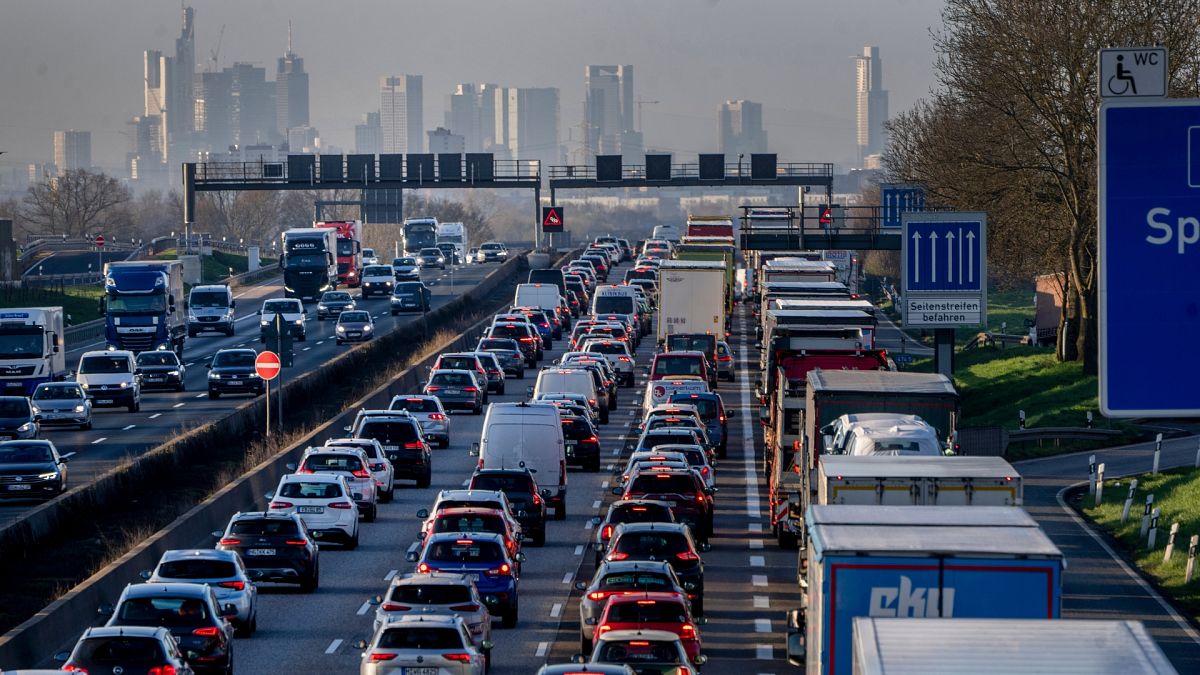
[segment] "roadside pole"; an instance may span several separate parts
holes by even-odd
[[[276,354],[282,355],[284,344],[283,332],[285,329],[285,322],[282,313],[276,313],[275,317],[276,339]],[[282,366],[279,370],[279,382],[277,386],[276,396],[277,404],[277,425],[281,434],[283,433],[283,428],[282,424],[283,416],[283,401],[282,392],[283,388],[282,375]],[[281,355],[281,362],[283,358]]]

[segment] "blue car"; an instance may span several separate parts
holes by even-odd
[[[709,437],[717,446],[718,457],[726,458],[728,437],[727,428],[727,419],[734,416],[734,410],[725,410],[720,394],[707,392],[705,393],[677,393],[670,396],[667,402],[693,405],[697,407],[702,421],[705,425]]]
[[[474,578],[478,592],[493,615],[499,615],[505,628],[515,627],[518,617],[518,563],[525,561],[524,553],[517,552],[515,558],[510,556],[502,535],[491,533],[463,533],[445,532],[428,535],[420,552],[408,553],[408,561],[417,563],[417,573],[444,572],[465,574]]]

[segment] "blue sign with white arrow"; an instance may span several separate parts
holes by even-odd
[[[923,218],[918,214],[904,219],[902,234],[905,246],[907,291],[967,291],[980,292],[984,286],[982,254],[984,247],[983,219],[957,219],[947,220]]]
[[[1120,99],[1105,101],[1101,107],[1098,142],[1099,180],[1099,271],[1098,284],[1100,407],[1103,415],[1119,417],[1200,416],[1200,363],[1188,355],[1200,340],[1200,100],[1172,100],[1140,101]]]
[[[899,228],[901,224],[902,213],[924,211],[925,205],[925,192],[922,186],[911,184],[881,184],[880,189],[881,203],[881,228]]]

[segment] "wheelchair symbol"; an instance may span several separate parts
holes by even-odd
[[[1117,63],[1117,70],[1116,74],[1110,77],[1107,82],[1107,86],[1110,93],[1116,96],[1120,96],[1132,91],[1133,96],[1138,94],[1134,77],[1125,67],[1123,61],[1125,55],[1119,55],[1116,57]]]

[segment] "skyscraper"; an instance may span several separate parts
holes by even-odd
[[[465,138],[460,134],[453,133],[452,131],[443,127],[438,128],[427,132],[428,140],[428,152],[435,154],[461,154],[466,152],[465,143]]]
[[[747,155],[767,152],[767,136],[762,124],[762,104],[744,100],[729,100],[720,105],[718,116],[719,149],[729,160],[736,159],[737,155]]]
[[[223,151],[234,142],[234,110],[232,70],[227,69],[219,72],[205,72],[198,75],[196,89],[195,116],[195,129],[198,139],[207,145],[210,151]]]
[[[888,92],[882,88],[882,67],[877,46],[865,46],[861,56],[854,56],[856,63],[856,141],[860,163],[868,156],[882,153],[886,145],[884,125],[888,118]]]
[[[265,68],[246,63],[235,63],[230,67],[225,69],[230,75],[232,110],[232,142],[239,145],[266,144],[276,141],[281,137],[276,128],[276,111],[274,86],[267,81]]]
[[[383,131],[383,153],[421,153],[424,146],[422,79],[421,75],[397,75],[381,77],[380,85],[380,120]]]
[[[380,119],[380,113],[376,112],[363,114],[361,123],[355,126],[355,152],[361,154],[378,154],[383,152],[383,132]]]
[[[635,104],[633,90],[633,67],[629,65],[592,65],[585,68],[585,130],[586,148],[589,155],[606,154],[639,153],[641,144],[640,134],[634,127],[633,108]]]
[[[68,130],[53,132],[53,141],[54,161],[58,175],[62,175],[71,170],[88,169],[92,168],[91,153],[91,136],[89,131],[81,131]]]
[[[546,166],[559,163],[559,90],[555,88],[506,88],[505,93],[508,103],[508,134],[506,144],[513,159],[528,160],[541,160],[544,171]]]
[[[478,152],[487,151],[495,142],[495,112],[497,92],[500,88],[493,84],[464,83],[455,86],[455,90],[449,97],[445,115],[445,126],[453,132],[464,137],[466,152]]]
[[[175,58],[167,62],[170,66],[169,71],[163,72],[167,79],[165,84],[167,95],[163,103],[168,111],[167,126],[168,136],[173,143],[181,143],[194,127],[194,104],[193,83],[195,68],[194,9],[190,7],[183,7],[181,35],[175,42]]]
[[[305,126],[309,124],[309,84],[308,75],[304,70],[303,59],[292,52],[292,35],[291,26],[289,21],[287,53],[278,59],[275,85],[276,119],[275,126],[280,135],[286,136],[288,128],[298,126]]]

